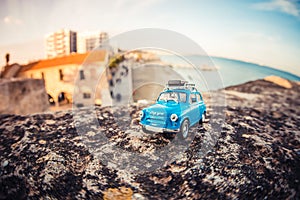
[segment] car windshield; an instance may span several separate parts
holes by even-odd
[[[186,102],[186,93],[181,92],[177,93],[179,92],[163,92],[159,97],[158,101],[169,101],[182,102]]]
[[[158,101],[173,101],[178,102],[178,93],[174,92],[163,92],[165,93],[161,93],[161,95],[159,97]]]

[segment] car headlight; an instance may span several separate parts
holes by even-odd
[[[139,112],[139,117],[142,119],[144,115],[144,112],[142,111]]]
[[[178,117],[176,114],[172,114],[170,117],[170,120],[174,122],[177,121]]]

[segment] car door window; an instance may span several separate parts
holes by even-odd
[[[187,94],[185,93],[180,92],[179,94],[180,102],[186,103],[187,99]]]
[[[200,94],[196,94],[197,98],[197,102],[203,101],[202,100],[202,98]]]
[[[193,104],[191,103],[196,103],[197,101],[196,95],[194,94],[190,94],[190,103]]]

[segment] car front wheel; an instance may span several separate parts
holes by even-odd
[[[188,137],[189,129],[189,121],[190,120],[186,119],[182,122],[180,129],[180,133],[179,134],[180,138],[185,139]]]
[[[205,123],[206,117],[206,113],[205,111],[202,115],[201,120],[200,118],[199,124],[201,124]]]

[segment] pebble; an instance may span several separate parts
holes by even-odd
[[[54,120],[45,120],[46,124],[51,125],[55,124],[57,122]]]
[[[44,140],[40,140],[38,141],[40,145],[41,143],[42,145],[48,143]]]
[[[96,133],[91,131],[90,130],[87,134],[87,136],[91,137],[95,136]]]
[[[145,200],[146,198],[142,195],[138,193],[135,193],[134,195],[133,193],[132,200]]]
[[[6,167],[9,163],[6,159],[2,164],[3,167]]]

